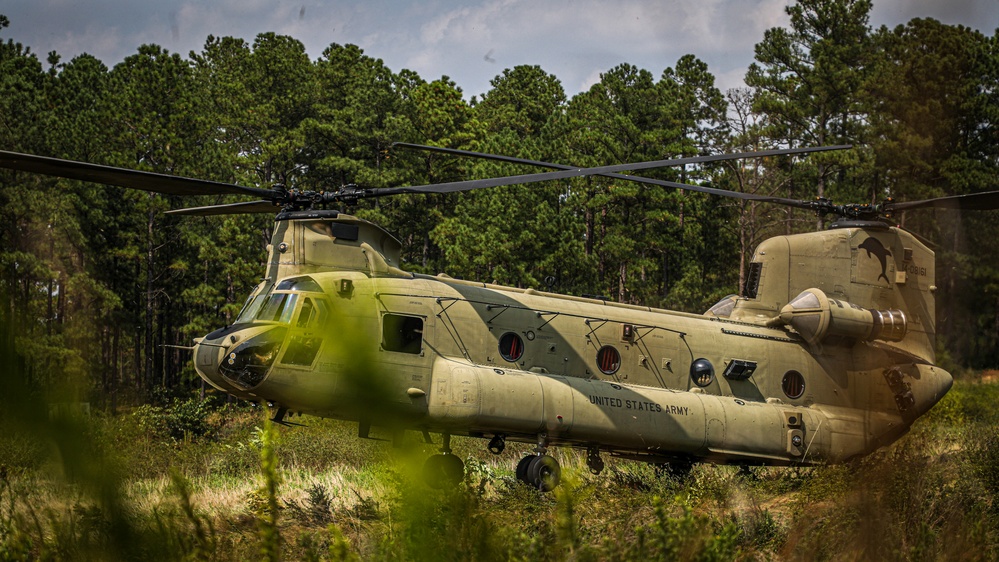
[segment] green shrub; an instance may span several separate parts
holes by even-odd
[[[775,519],[769,510],[754,506],[748,513],[739,517],[732,515],[730,520],[741,529],[741,544],[765,552],[775,552],[781,548],[787,539],[787,530],[780,522]]]
[[[985,504],[990,513],[992,519],[999,521],[999,427],[995,426],[977,428],[974,432],[970,432],[966,438],[966,453],[971,473],[980,484],[984,495]]]
[[[679,500],[677,504],[681,511],[680,515],[675,517],[669,515],[669,505],[657,497],[652,500],[654,511],[654,519],[650,525],[641,527],[637,530],[637,540],[626,549],[623,558],[632,560],[643,559],[707,561],[727,561],[735,559],[739,551],[740,528],[732,521],[720,522],[707,515],[696,515],[689,504]]]
[[[291,516],[308,525],[325,525],[333,522],[333,495],[321,484],[315,483],[306,490],[306,499],[302,501],[289,500],[285,502],[285,509]]]
[[[48,456],[48,452],[43,443],[25,434],[14,431],[8,431],[0,425],[0,470],[34,470],[41,466]]]
[[[160,435],[167,436],[176,441],[180,441],[203,436],[209,431],[208,416],[212,413],[213,409],[209,401],[204,401],[193,398],[182,400],[175,398],[171,404],[165,407],[146,404],[135,409],[132,415],[140,427],[152,435]]]

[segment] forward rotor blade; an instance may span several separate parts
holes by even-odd
[[[633,176],[615,173],[594,174],[595,175],[640,183],[693,191],[733,198],[771,203],[800,208],[812,209],[811,203],[793,199],[765,196],[707,187],[638,176]],[[422,150],[502,161],[512,163],[554,168],[562,170],[574,170],[579,168],[572,166],[485,153],[400,142],[395,142],[392,146],[418,150]]]
[[[949,209],[972,210],[992,210],[999,209],[999,191],[985,192],[941,197],[937,198],[907,202],[889,202],[884,204],[885,211],[898,211],[931,207]]]
[[[4,168],[46,175],[173,195],[201,195],[240,194],[275,199],[281,197],[282,192],[278,191],[231,184],[100,165],[75,161],[4,151],[0,151],[0,168]]]
[[[165,211],[165,214],[177,215],[194,216],[231,215],[238,214],[269,213],[274,214],[281,209],[271,201],[261,200],[256,201],[245,202],[177,209]]]
[[[736,159],[807,153],[852,148],[848,145],[837,146],[775,150],[704,156],[603,166],[590,168],[575,168],[559,171],[484,179],[442,183],[418,186],[408,186],[373,190],[365,197],[379,197],[404,193],[447,193],[467,191],[476,189],[516,184],[521,184],[611,173],[623,171],[630,171],[695,163],[703,163]],[[685,190],[691,187],[683,185]]]

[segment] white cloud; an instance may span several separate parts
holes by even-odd
[[[420,29],[420,37],[423,43],[429,45],[437,45],[446,39],[450,34],[451,28],[470,14],[470,8],[462,8],[460,9],[451,11],[432,19],[428,22],[422,25]]]
[[[207,35],[239,37],[251,43],[260,32],[273,31],[300,39],[314,59],[331,43],[356,43],[370,56],[383,59],[394,72],[408,67],[429,80],[448,74],[469,96],[489,89],[489,81],[505,68],[521,64],[537,65],[559,78],[570,96],[589,87],[613,66],[625,62],[650,70],[655,77],[687,52],[707,62],[721,88],[739,85],[753,55],[753,48],[768,28],[788,24],[784,8],[791,0],[452,0],[185,0],[76,2],[69,0],[14,1],[0,9],[13,23],[0,37],[22,42],[41,55],[55,49],[67,60],[86,50],[112,67],[145,43],[156,43],[182,55],[201,50]],[[877,0],[870,17],[873,25],[902,23],[916,16],[936,17],[947,23],[983,26],[989,35],[999,22],[999,3],[994,0]],[[495,64],[483,59],[488,53]]]
[[[595,70],[580,82],[578,86],[578,91],[587,91],[595,84],[599,83],[601,79],[602,70]]]

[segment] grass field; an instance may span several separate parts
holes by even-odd
[[[0,450],[0,560],[121,560],[126,559],[267,560],[650,560],[994,560],[999,558],[999,422],[997,373],[980,373],[959,378],[950,394],[901,441],[855,464],[812,468],[754,468],[700,465],[684,478],[659,476],[645,464],[612,460],[601,475],[590,475],[581,452],[557,450],[564,482],[554,493],[542,494],[515,481],[512,467],[528,447],[511,444],[500,457],[486,452],[484,440],[454,438],[455,453],[465,459],[468,474],[458,490],[431,491],[419,479],[421,463],[435,448],[420,443],[416,434],[402,447],[356,438],[357,425],[308,417],[294,419],[306,427],[271,426],[260,409],[198,403],[195,399],[176,399],[163,407],[144,407],[112,417],[99,413],[67,419],[23,415],[33,405],[5,405]]]

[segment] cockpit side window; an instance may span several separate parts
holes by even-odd
[[[316,314],[315,307],[311,298],[305,298],[302,305],[302,309],[298,317],[296,324],[296,328],[305,328],[310,325]]]
[[[313,327],[320,328],[324,326],[331,315],[330,304],[324,299],[320,298],[314,300],[315,310],[314,321],[309,325]]]
[[[329,305],[326,300],[321,298],[305,297],[303,300],[301,311],[296,322],[296,328],[320,328],[325,324],[329,314]]]
[[[281,362],[288,365],[309,366],[313,364],[323,344],[322,329],[330,316],[330,306],[326,299],[316,295],[303,295],[298,299],[301,303],[300,308],[294,321],[295,329],[288,339],[287,349],[282,357]]]

